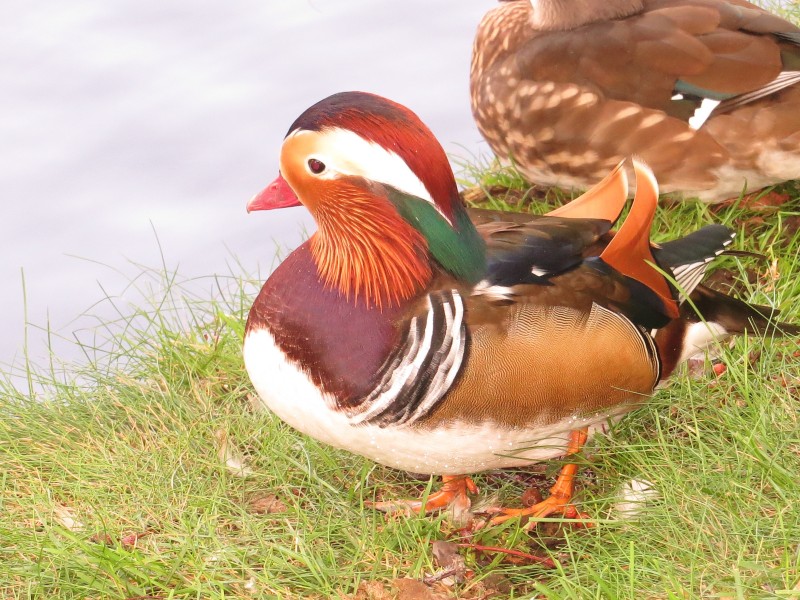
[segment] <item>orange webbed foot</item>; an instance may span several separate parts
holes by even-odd
[[[458,476],[442,476],[443,484],[440,489],[430,494],[423,500],[405,500],[370,502],[369,506],[378,510],[389,513],[403,512],[420,513],[425,514],[451,507],[456,514],[463,514],[467,512],[471,505],[469,494],[475,495],[479,492],[477,486],[469,476]]]
[[[524,508],[497,508],[498,515],[489,520],[489,525],[497,525],[516,518],[527,518],[540,519],[559,514],[568,519],[574,519],[579,522],[581,526],[590,527],[594,525],[586,520],[590,518],[588,514],[580,512],[574,505],[570,503],[571,495],[565,496],[558,494],[552,494],[548,498],[532,506]],[[525,525],[526,529],[535,526],[535,520]]]
[[[559,514],[569,519],[577,519],[584,527],[591,527],[592,523],[580,521],[590,518],[586,513],[582,513],[570,502],[574,493],[574,479],[578,469],[578,464],[570,463],[563,466],[555,483],[552,487],[548,498],[529,507],[517,509],[513,508],[498,508],[493,512],[500,513],[489,521],[489,525],[496,525],[501,524],[511,519],[524,517],[533,518],[543,518]],[[575,454],[583,447],[588,436],[588,428],[571,432],[567,454]],[[535,522],[527,524],[526,529],[534,526]]]

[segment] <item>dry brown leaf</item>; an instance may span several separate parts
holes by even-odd
[[[740,205],[748,209],[757,211],[762,210],[770,210],[781,206],[791,200],[791,196],[787,193],[779,192],[773,190],[765,193],[759,192],[746,195]]]
[[[771,263],[764,276],[765,282],[763,289],[765,293],[773,291],[775,289],[776,285],[780,278],[780,272],[778,266],[778,260],[774,259]]]
[[[418,580],[409,578],[400,578],[392,581],[392,586],[399,592],[395,595],[396,600],[447,600],[449,596],[441,593],[435,592],[422,582]]]
[[[482,582],[481,582],[486,592],[485,597],[501,596],[506,597],[512,592],[512,586],[509,580],[504,575],[494,572],[483,578]]]
[[[121,537],[120,542],[124,548],[129,549],[135,546],[138,540],[152,533],[150,530],[146,530],[142,532],[132,532],[125,535]]]
[[[394,600],[394,595],[387,588],[384,582],[376,581],[361,581],[354,595],[350,596],[345,596],[345,600]]]
[[[254,413],[263,413],[266,411],[265,406],[257,394],[249,393],[246,397],[247,402]]]
[[[99,533],[92,535],[89,539],[89,541],[98,544],[104,545],[109,547],[114,545],[114,540],[109,534],[105,533]]]
[[[245,464],[245,460],[241,454],[233,445],[228,438],[227,432],[222,429],[218,429],[214,435],[218,445],[218,454],[219,458],[230,472],[234,475],[241,477],[247,477],[255,473]]]
[[[76,517],[74,509],[61,505],[55,505],[53,512],[54,518],[56,522],[70,531],[79,531],[84,528],[84,524]]]
[[[543,501],[543,496],[541,492],[537,487],[533,486],[526,488],[522,494],[521,499],[522,504],[526,507],[530,507],[535,505]]]
[[[459,546],[453,543],[440,540],[435,540],[432,545],[432,552],[435,564],[441,568],[437,572],[424,578],[425,583],[441,582],[444,586],[450,586],[464,581],[467,573],[466,563],[463,557],[459,553]]]
[[[282,513],[287,511],[286,505],[274,493],[261,496],[257,496],[250,500],[249,505],[249,512],[256,514],[267,514]]]
[[[453,543],[441,540],[437,540],[432,543],[432,554],[436,565],[442,568],[450,568],[454,566],[459,562],[458,559],[461,558],[458,553],[459,547]]]

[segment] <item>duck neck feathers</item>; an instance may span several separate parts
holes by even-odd
[[[310,251],[319,270],[320,278],[328,287],[338,289],[348,298],[363,300],[367,306],[382,308],[407,302],[427,288],[436,272],[443,272],[466,284],[475,284],[484,276],[486,268],[485,245],[457,197],[450,206],[450,219],[432,203],[389,187],[355,178],[351,181],[340,180],[335,188],[336,199],[319,202],[313,212],[319,229],[310,240]]]
[[[367,192],[363,187],[342,181],[337,187],[336,201],[319,203],[314,215],[319,229],[310,239],[309,249],[318,269],[320,277],[327,287],[338,290],[348,299],[364,301],[366,305],[380,308],[401,303],[413,297],[431,281],[432,269],[427,254],[427,244],[423,235],[405,221],[387,199]]]

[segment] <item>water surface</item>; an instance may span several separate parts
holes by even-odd
[[[57,339],[91,338],[95,320],[79,316],[85,312],[113,319],[140,264],[158,268],[162,261],[188,278],[235,272],[266,274],[273,263],[275,240],[294,246],[312,223],[302,209],[246,215],[245,201],[276,175],[279,145],[293,119],[306,107],[331,93],[351,89],[373,91],[404,103],[416,111],[454,155],[487,153],[471,120],[468,102],[468,68],[472,36],[481,15],[495,3],[489,0],[411,0],[380,2],[365,0],[234,0],[224,3],[207,1],[101,0],[6,0],[0,30],[0,196],[3,208],[0,265],[0,365],[21,359],[24,336],[23,271],[25,276],[28,322],[53,328],[56,352],[63,358],[77,358],[76,348]],[[40,329],[28,329],[29,350],[36,363],[47,356],[46,336]]]

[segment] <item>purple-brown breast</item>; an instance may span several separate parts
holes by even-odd
[[[247,322],[247,331],[267,327],[278,345],[288,358],[305,368],[315,384],[335,397],[340,407],[352,406],[372,390],[375,375],[391,349],[397,344],[395,322],[405,309],[401,307],[368,308],[362,300],[349,298],[337,290],[326,287],[321,280],[309,249],[309,242],[305,242],[297,249],[277,268],[264,285],[252,307]]]

